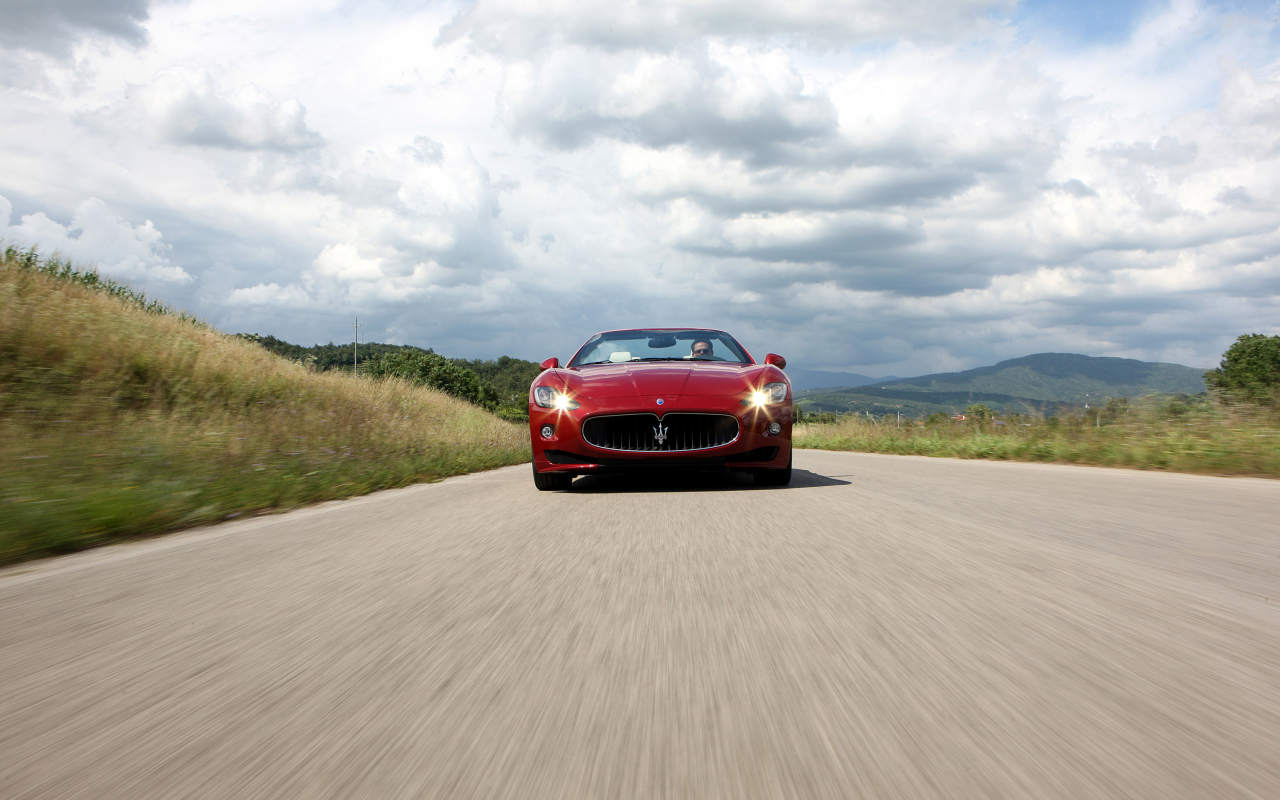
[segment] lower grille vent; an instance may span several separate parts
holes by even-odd
[[[738,420],[734,416],[720,414],[668,413],[660,419],[654,414],[635,414],[600,416],[589,419],[583,424],[582,433],[586,441],[596,447],[610,450],[640,452],[680,452],[709,449],[730,444],[739,437]]]
[[[777,456],[779,449],[777,446],[767,446],[724,457],[726,463],[754,462],[764,462],[774,460]]]

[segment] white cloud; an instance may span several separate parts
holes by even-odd
[[[21,247],[37,247],[46,255],[58,255],[83,265],[93,265],[104,275],[127,280],[149,280],[177,284],[188,283],[194,278],[181,267],[172,264],[166,254],[169,248],[163,241],[161,232],[148,220],[137,226],[112,213],[104,202],[96,198],[90,198],[78,205],[70,224],[62,225],[41,212],[22,216],[20,223],[11,227],[12,204],[0,195],[0,238]]]
[[[4,24],[0,28],[0,47],[12,49],[28,49],[60,56],[66,55],[77,40],[87,35],[99,35],[115,38],[135,45],[143,43],[146,37],[142,24],[147,20],[149,0],[10,0],[4,6]]]
[[[0,192],[22,206],[21,237],[125,274],[191,278],[200,295],[193,310],[217,324],[305,341],[341,340],[358,314],[362,337],[413,342],[459,356],[561,356],[598,328],[652,324],[709,324],[738,332],[751,349],[783,352],[797,365],[896,374],[963,367],[1047,349],[1210,363],[1239,332],[1274,329],[1280,298],[1280,69],[1270,20],[1237,21],[1192,0],[1154,7],[1126,39],[1058,48],[1007,18],[1009,2],[644,2],[479,2],[465,5],[327,4],[254,5],[192,0],[155,6],[137,17],[134,39],[81,26],[64,61],[22,51],[4,63],[34,71],[0,95]]]
[[[549,146],[568,149],[582,146],[601,136],[636,142],[653,149],[686,142],[698,148],[763,155],[782,146],[830,137],[837,125],[835,110],[824,96],[811,94],[788,53],[777,49],[754,53],[739,47],[710,46],[673,53],[605,53],[574,47],[554,52],[538,62],[517,62],[508,68],[500,102],[501,118],[515,137],[532,136]]]
[[[222,90],[208,74],[194,76],[164,72],[148,87],[152,124],[159,139],[175,144],[249,150],[295,151],[315,148],[323,145],[323,138],[305,124],[306,109],[297,99],[277,100],[268,92],[251,83],[230,92]]]
[[[989,12],[1012,9],[1011,0],[937,0],[905,3],[892,0],[795,0],[781,4],[772,0],[662,0],[603,3],[590,0],[552,0],[535,4],[516,0],[478,0],[443,29],[441,37],[444,42],[468,36],[479,48],[508,55],[520,55],[577,44],[611,50],[630,49],[662,50],[705,37],[777,38],[790,37],[827,46],[838,46],[904,36],[927,39],[952,39],[991,26]]]

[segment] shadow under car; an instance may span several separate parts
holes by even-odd
[[[780,490],[849,485],[849,481],[828,477],[806,470],[793,468],[790,485],[771,487],[757,487],[752,476],[743,472],[711,471],[688,471],[673,473],[639,472],[631,473],[608,473],[585,475],[574,480],[569,491],[587,493],[695,492],[704,491]]]

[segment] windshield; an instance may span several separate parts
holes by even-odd
[[[709,361],[743,363],[752,363],[740,345],[730,336],[720,331],[691,329],[687,330],[646,330],[606,332],[593,337],[582,347],[569,366],[574,367],[595,364],[654,361]]]

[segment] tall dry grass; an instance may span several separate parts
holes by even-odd
[[[35,269],[9,252],[0,261],[0,563],[83,548],[123,537],[138,536],[257,511],[282,508],[527,461],[527,431],[463,401],[397,380],[377,381],[336,373],[316,373],[267,353],[263,349],[128,296],[114,296],[91,284]]]
[[[797,447],[925,456],[1066,463],[1211,474],[1280,477],[1280,420],[1267,409],[1202,401],[1189,404],[1176,400],[1153,398],[1105,420],[1084,417],[1056,420],[1016,417],[994,422],[952,422],[927,426],[908,420],[900,427],[888,420],[882,422],[855,417],[846,417],[834,424],[797,425],[792,439]]]

